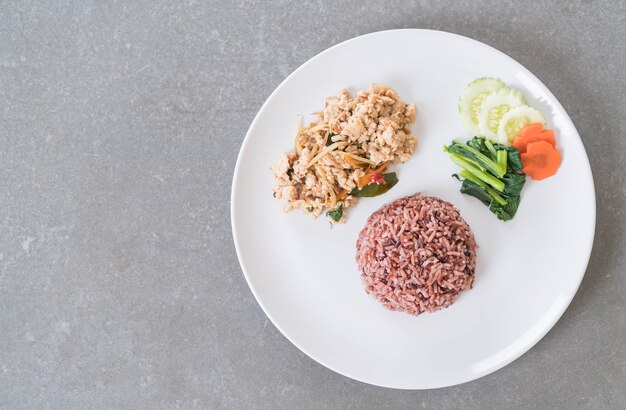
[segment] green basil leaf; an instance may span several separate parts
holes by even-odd
[[[330,133],[330,134],[327,140],[326,145],[326,146],[330,146],[333,142],[331,139],[332,137],[338,135],[334,133]]]
[[[371,183],[367,185],[360,190],[355,188],[354,190],[350,192],[350,195],[356,197],[375,197],[383,194],[390,190],[394,186],[398,183],[398,179],[395,172],[383,174],[385,184],[381,184]]]
[[[343,214],[343,203],[339,201],[339,207],[335,210],[326,212],[326,216],[336,222],[338,222],[341,218]]]

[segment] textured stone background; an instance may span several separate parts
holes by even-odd
[[[351,409],[374,408],[624,408],[626,404],[626,179],[626,75],[626,7],[623,1],[534,2],[526,1],[308,1],[304,2],[158,1],[0,1],[0,408],[334,408]],[[539,344],[511,365],[480,380],[447,389],[409,392],[378,388],[347,379],[322,367],[296,349],[269,323],[247,287],[239,267],[232,242],[229,215],[230,184],[239,146],[253,117],[269,94],[289,73],[315,54],[341,41],[373,31],[410,27],[438,29],[462,34],[490,44],[517,59],[545,82],[569,112],[585,143],[594,173],[598,200],[598,220],[594,252],[581,289],[563,318]]]

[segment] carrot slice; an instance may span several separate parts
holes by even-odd
[[[520,136],[524,137],[526,133],[527,134],[535,134],[540,132],[544,130],[544,125],[541,123],[532,123],[524,126],[520,131]]]
[[[522,128],[519,135],[514,139],[513,144],[521,153],[526,152],[528,144],[538,141],[547,141],[554,147],[556,147],[556,141],[553,130],[543,130],[543,125],[539,123],[529,124]]]
[[[555,148],[548,141],[540,140],[528,144],[525,153],[520,154],[523,167],[523,172],[536,180],[541,180],[554,175],[559,167],[561,162],[561,156],[559,150]]]
[[[360,189],[372,182],[371,178],[372,176],[373,175],[382,173],[386,168],[389,164],[388,162],[385,162],[376,169],[366,174],[358,179],[357,184],[357,188]]]

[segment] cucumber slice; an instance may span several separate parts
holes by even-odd
[[[500,80],[496,78],[483,77],[475,80],[469,83],[460,95],[458,105],[458,110],[461,123],[466,130],[475,134],[480,134],[480,129],[478,123],[478,115],[479,109],[485,98],[497,90],[505,87],[505,84]]]
[[[498,90],[486,97],[480,108],[478,115],[479,128],[482,135],[494,141],[498,142],[498,138],[497,133],[499,124],[503,116],[513,108],[526,104],[525,98],[521,92],[511,88],[506,87]]]
[[[512,109],[503,115],[498,127],[498,139],[501,144],[511,145],[515,137],[519,135],[521,128],[525,125],[531,123],[545,123],[544,118],[540,112],[526,105],[523,105]]]

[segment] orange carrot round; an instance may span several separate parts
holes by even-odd
[[[521,153],[526,152],[528,144],[538,141],[546,141],[556,148],[556,141],[553,130],[543,130],[543,124],[537,123],[525,125],[521,130],[520,134],[514,139],[513,144]]]
[[[520,154],[521,161],[523,166],[523,172],[527,175],[536,180],[541,180],[549,177],[555,174],[561,163],[561,156],[559,150],[555,148],[552,144],[544,140],[541,140],[529,143],[526,147],[526,152]]]
[[[531,124],[526,124],[520,131],[520,136],[525,137],[529,134],[533,134],[540,133],[544,128],[544,124],[540,123],[529,123]]]

